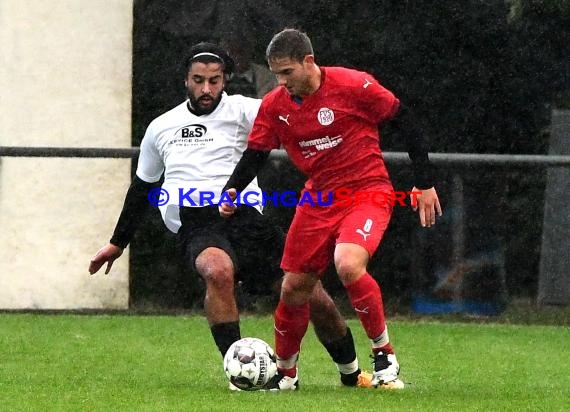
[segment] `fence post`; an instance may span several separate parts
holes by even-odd
[[[570,168],[549,168],[547,174],[547,183],[545,193],[544,217],[537,300],[538,304],[547,305],[570,305],[570,191],[568,182],[570,182]],[[570,110],[552,110],[550,143],[549,154],[554,155],[563,154],[570,155]]]

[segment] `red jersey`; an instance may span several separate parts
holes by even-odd
[[[326,192],[342,188],[360,190],[375,187],[383,187],[391,191],[391,185],[379,144],[378,124],[394,115],[399,107],[399,100],[368,73],[340,67],[320,67],[322,75],[320,88],[313,94],[303,97],[301,102],[296,101],[284,87],[277,87],[265,96],[248,139],[248,148],[266,151],[283,147],[296,167],[309,177],[304,188],[311,192],[319,191]]]

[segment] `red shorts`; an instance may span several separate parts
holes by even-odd
[[[318,275],[322,275],[333,258],[336,244],[341,243],[351,243],[360,245],[368,251],[369,257],[373,255],[378,247],[388,225],[392,214],[392,207],[388,201],[385,205],[374,204],[371,200],[348,206],[333,205],[327,206],[312,206],[306,205],[298,207],[287,235],[281,267],[285,271],[296,273],[310,273]]]

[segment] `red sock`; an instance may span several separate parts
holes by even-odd
[[[381,352],[384,354],[394,354],[394,351],[392,346],[390,342],[382,347],[378,348],[373,348],[372,350],[374,354]]]
[[[356,281],[346,286],[347,291],[352,305],[356,312],[365,330],[368,337],[373,340],[379,338],[386,330],[384,311],[381,293],[378,283],[374,280],[370,274],[366,273]]]
[[[278,358],[286,360],[299,353],[301,341],[305,334],[308,328],[310,312],[308,303],[301,305],[287,305],[281,299],[274,313],[275,344],[275,348]]]

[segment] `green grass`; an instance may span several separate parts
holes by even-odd
[[[382,410],[387,411],[570,411],[570,329],[566,327],[466,322],[449,323],[421,319],[411,320],[399,319],[390,323],[390,331],[402,368],[402,379],[409,384],[404,391],[393,392],[340,387],[336,369],[310,330],[304,340],[300,367],[301,390],[293,393],[229,392],[222,368],[222,363],[203,317],[187,315],[167,316],[44,314],[0,313],[0,411],[346,411]],[[243,333],[273,342],[271,317],[244,317],[242,324]],[[368,343],[357,321],[350,320],[362,366],[368,368]]]

